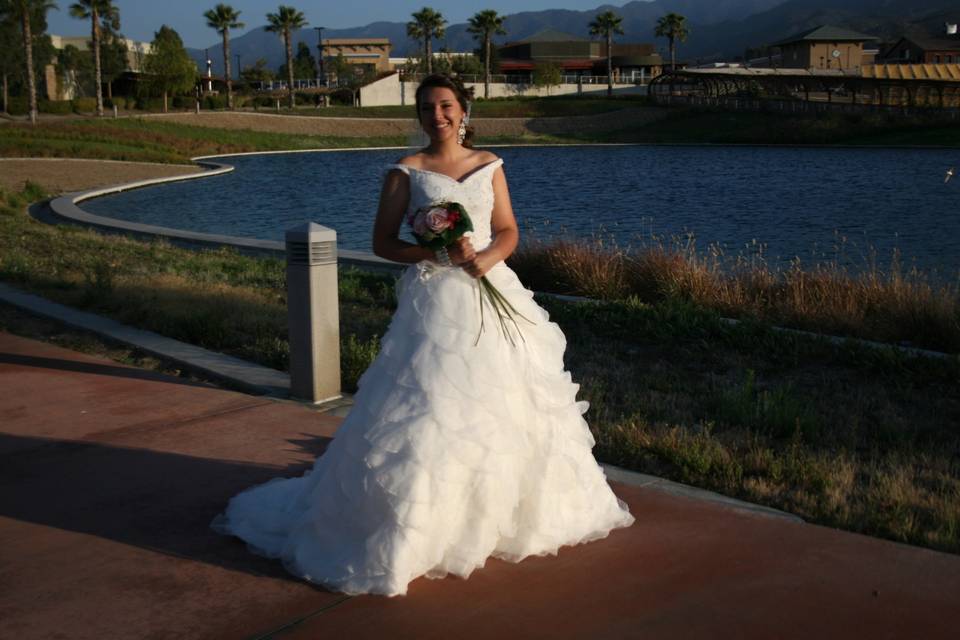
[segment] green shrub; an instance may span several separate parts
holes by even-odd
[[[38,109],[41,113],[58,114],[70,114],[73,109],[72,101],[66,100],[61,101],[41,100],[38,105]]]
[[[330,94],[330,104],[333,105],[354,106],[354,92],[350,89],[342,88],[335,91]]]
[[[226,108],[227,104],[225,95],[206,95],[203,100],[203,108],[209,110],[217,110]]]
[[[276,98],[271,96],[265,95],[257,96],[252,98],[252,103],[255,108],[275,108],[276,104]]]
[[[122,96],[115,96],[112,98],[104,98],[104,107],[111,109],[115,106],[120,110],[131,108],[135,108],[135,99]]]
[[[176,109],[194,109],[196,100],[194,96],[176,96],[172,99],[171,106]]]
[[[316,94],[301,92],[295,92],[294,96],[295,98],[295,104],[299,105],[303,105],[316,106],[318,103],[318,97]]]
[[[155,111],[162,111],[163,107],[163,99],[158,97],[139,96],[136,100],[136,108],[140,110]]]
[[[24,96],[10,97],[7,108],[7,112],[12,115],[27,115],[29,111],[28,99]]]
[[[97,107],[95,98],[77,98],[73,100],[72,108],[76,113],[88,113],[95,112]]]

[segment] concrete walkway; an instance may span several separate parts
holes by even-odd
[[[339,420],[301,406],[189,383],[0,332],[0,638],[445,638],[449,637],[596,638],[954,638],[960,597],[960,558],[681,496],[650,485],[640,487],[614,483],[614,490],[628,502],[638,522],[602,541],[562,550],[557,557],[532,558],[515,565],[492,560],[468,579],[416,580],[404,598],[351,597],[326,592],[289,577],[278,563],[249,554],[241,542],[213,534],[207,524],[235,492],[273,477],[302,473],[335,433]]]

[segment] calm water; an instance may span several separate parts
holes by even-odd
[[[584,236],[614,234],[621,243],[637,245],[652,235],[669,239],[693,234],[700,249],[716,243],[729,254],[755,254],[760,246],[769,260],[828,258],[840,257],[845,263],[863,264],[873,246],[879,262],[885,265],[896,248],[908,263],[952,277],[960,271],[960,177],[943,184],[945,169],[960,162],[957,151],[927,150],[650,146],[588,147],[494,149],[503,157],[514,207],[525,237]],[[237,171],[227,175],[136,190],[83,202],[84,209],[102,215],[163,226],[280,240],[285,229],[312,220],[336,229],[341,247],[369,251],[371,228],[385,165],[403,155],[402,150],[287,154],[225,158]]]

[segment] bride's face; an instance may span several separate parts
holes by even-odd
[[[444,87],[430,87],[424,91],[421,97],[420,108],[418,116],[423,129],[434,142],[442,142],[452,137],[456,138],[460,123],[464,119],[465,113],[452,90]]]

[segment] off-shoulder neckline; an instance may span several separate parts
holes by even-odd
[[[502,164],[502,157],[481,165],[469,171],[458,179],[447,174],[430,170],[399,163],[390,164],[389,167],[394,168],[399,168],[402,170],[411,170],[440,176],[459,184],[464,184],[472,177],[480,173],[491,166]]]

